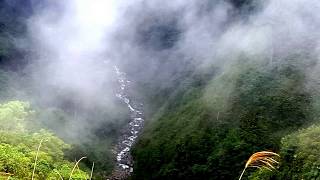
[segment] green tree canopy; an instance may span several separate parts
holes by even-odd
[[[30,179],[34,168],[35,158],[38,153],[38,159],[36,164],[35,177],[37,179],[60,179],[60,175],[64,178],[69,178],[71,172],[75,164],[64,159],[64,151],[71,147],[49,131],[43,129],[36,131],[28,129],[28,124],[34,123],[34,119],[31,118],[33,113],[28,103],[19,101],[12,101],[1,105],[0,106],[0,176],[5,177],[9,176],[13,179]],[[88,174],[78,168],[77,168],[72,177],[74,179],[86,179]],[[42,142],[39,152],[37,150],[40,142]]]

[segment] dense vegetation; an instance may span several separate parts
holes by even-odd
[[[10,176],[10,179],[24,179],[32,177],[33,169],[36,161],[36,166],[34,178],[39,179],[60,179],[59,173],[65,179],[69,177],[75,164],[65,159],[64,155],[64,151],[71,147],[49,131],[43,129],[37,130],[36,122],[33,116],[34,112],[30,108],[29,104],[18,101],[12,101],[5,104],[0,104],[0,174],[1,178]],[[80,170],[76,170],[72,176],[73,179],[80,179],[87,178],[88,174]],[[41,141],[42,142],[39,151],[37,150]],[[36,156],[38,160],[35,160]]]
[[[264,150],[272,150],[277,152],[282,149],[281,138],[287,134],[296,130],[308,123],[312,108],[311,95],[305,90],[304,85],[305,76],[301,65],[288,60],[277,66],[266,65],[250,62],[243,59],[237,63],[232,64],[227,71],[220,75],[213,76],[213,80],[207,85],[196,85],[197,78],[187,80],[193,82],[183,89],[178,95],[174,95],[152,122],[148,124],[142,137],[134,150],[135,164],[136,169],[135,174],[135,179],[233,179],[238,177],[246,159],[254,152]],[[310,172],[303,164],[295,164],[298,171],[302,170]],[[287,170],[292,168],[289,162],[283,164]],[[289,137],[282,141],[289,141]],[[285,146],[289,146],[287,142]]]
[[[308,54],[300,52],[283,57],[274,56],[274,62],[258,57],[240,56],[234,61],[228,59],[224,65],[208,65],[200,67],[182,55],[169,55],[170,50],[177,47],[177,43],[185,35],[175,18],[161,21],[161,15],[150,16],[150,21],[142,21],[137,29],[139,46],[152,56],[160,52],[166,53],[147,62],[143,59],[126,64],[125,70],[137,83],[131,93],[145,103],[147,120],[145,129],[132,152],[134,160],[134,173],[132,179],[142,180],[159,179],[237,179],[248,157],[254,152],[268,150],[279,153],[281,157],[278,170],[271,172],[266,170],[248,169],[243,179],[320,179],[320,167],[320,127],[318,122],[320,103],[317,87],[307,87],[307,69],[314,64]],[[35,88],[36,84],[32,84],[32,74],[26,69],[31,51],[28,47],[26,19],[32,14],[33,9],[30,0],[5,0],[0,3],[0,178],[21,179],[31,179],[35,167],[34,179],[68,179],[75,165],[74,161],[86,156],[73,173],[72,179],[88,179],[91,165],[95,163],[94,179],[104,179],[112,171],[114,164],[114,155],[112,149],[127,119],[128,109],[122,104],[111,104],[109,98],[99,97],[99,103],[92,100],[82,104],[79,95],[53,87]],[[236,8],[231,21],[256,10],[260,1],[248,0],[226,0]],[[153,76],[146,76],[148,70],[153,72]],[[105,94],[114,92],[105,89]],[[20,99],[25,101],[14,101]]]
[[[320,133],[319,125],[312,125],[311,127],[305,128],[284,137],[282,140],[280,154],[281,152],[281,164],[278,171],[271,173],[268,171],[257,171],[249,177],[252,179],[313,179],[319,179],[320,175],[319,168],[320,163],[319,160],[319,144],[318,140]]]
[[[10,106],[13,112],[1,122],[1,136],[0,141],[1,145],[0,160],[1,165],[0,174],[5,172],[16,175],[10,177],[19,179],[31,177],[36,151],[41,139],[49,139],[43,142],[39,156],[39,161],[36,170],[36,179],[59,179],[57,171],[65,178],[69,178],[70,172],[74,165],[74,161],[84,156],[88,157],[81,161],[81,167],[86,171],[91,168],[93,161],[95,165],[94,179],[104,179],[110,172],[113,168],[114,162],[114,157],[112,153],[112,148],[116,139],[120,132],[120,128],[126,120],[128,112],[125,106],[121,103],[110,106],[112,99],[106,99],[105,104],[99,103],[93,104],[89,107],[82,106],[77,96],[68,92],[61,93],[59,89],[50,86],[47,90],[43,89],[39,90],[34,83],[30,66],[35,60],[29,56],[34,53],[34,49],[31,49],[32,43],[28,34],[28,18],[34,13],[34,9],[38,6],[42,6],[47,1],[29,0],[2,0],[0,5],[0,101],[1,107]],[[24,106],[30,106],[26,103],[11,101],[17,99],[32,103],[33,112],[32,117],[24,119],[21,116],[23,125],[19,126],[20,120],[12,121],[12,117],[19,117],[18,111],[24,111]],[[73,179],[87,177],[87,173],[81,171],[75,173]],[[113,90],[106,89],[104,93],[113,93]],[[20,131],[12,128],[19,128],[25,129]],[[106,109],[106,104],[108,104],[108,109]],[[93,120],[97,123],[89,122]]]

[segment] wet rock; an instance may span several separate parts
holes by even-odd
[[[144,125],[144,121],[143,104],[136,102],[130,98],[127,92],[127,88],[128,88],[131,81],[127,80],[126,74],[120,71],[120,70],[117,66],[113,66],[117,75],[119,86],[118,92],[116,93],[116,97],[118,97],[122,102],[126,104],[130,111],[130,116],[129,114],[130,119],[127,125],[122,131],[122,136],[118,139],[118,143],[114,149],[116,156],[116,166],[111,176],[107,179],[114,180],[123,180],[128,178],[134,170],[133,167],[133,161],[130,152],[132,146],[135,142]]]

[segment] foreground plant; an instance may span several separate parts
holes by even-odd
[[[247,168],[252,167],[262,169],[262,168],[266,169],[270,171],[274,170],[279,163],[279,162],[275,160],[275,158],[279,158],[280,156],[279,154],[269,151],[260,151],[262,152],[257,152],[252,155],[251,156],[246,163],[245,167],[242,172],[239,178],[239,180],[241,180],[243,175],[245,172]]]
[[[43,141],[43,140],[42,138],[38,146],[36,155],[35,159],[34,166],[32,174],[32,180],[34,180],[35,171],[36,169],[37,161],[40,149],[41,145]]]

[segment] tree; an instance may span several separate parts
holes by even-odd
[[[57,179],[61,176],[68,179],[75,164],[64,159],[64,150],[71,148],[59,138],[49,131],[43,129],[36,131],[30,130],[28,124],[32,124],[34,120],[31,118],[33,113],[28,103],[19,101],[12,101],[1,105],[0,106],[0,176],[7,177],[8,175],[13,179],[23,179],[31,177],[35,163],[35,158],[37,155],[37,159],[35,171],[35,179]],[[75,179],[84,179],[88,177],[87,173],[81,170],[78,170],[73,173],[72,178]],[[37,151],[40,142],[42,142],[41,148]]]

